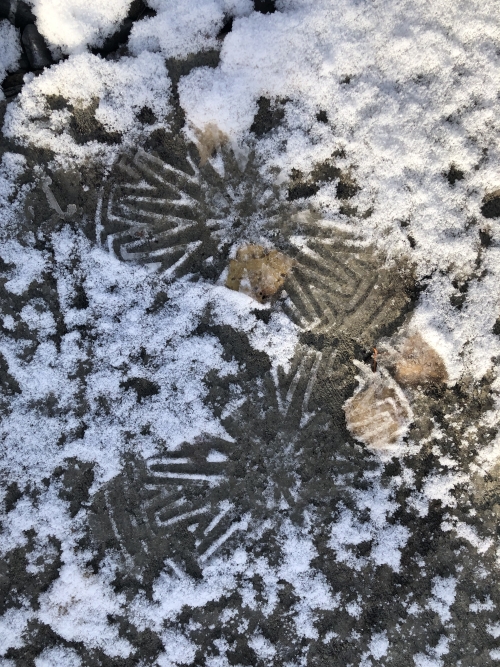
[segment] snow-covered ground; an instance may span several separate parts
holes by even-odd
[[[419,667],[491,665],[500,660],[497,523],[500,518],[500,375],[500,214],[485,207],[500,189],[500,3],[494,0],[432,1],[282,0],[254,4],[249,0],[149,0],[116,50],[104,56],[104,45],[130,15],[130,1],[30,0],[31,9],[55,63],[41,71],[26,71],[20,94],[0,100],[2,127],[0,146],[1,267],[0,337],[2,521],[1,550],[0,666],[173,665],[415,665]],[[291,255],[296,281],[266,304],[224,286],[238,248],[250,242]],[[0,79],[19,70],[21,34],[8,18],[0,20]],[[401,364],[409,360],[423,368],[419,382],[404,377]],[[407,342],[419,340],[416,363]],[[370,370],[372,346],[381,354]]]

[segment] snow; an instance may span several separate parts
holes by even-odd
[[[379,660],[386,655],[389,647],[389,642],[386,636],[386,633],[382,632],[383,633],[375,633],[372,638],[370,642],[369,648],[372,655],[376,660]]]
[[[479,244],[476,227],[467,221],[478,218],[482,195],[496,187],[499,158],[491,142],[498,132],[493,120],[494,91],[500,82],[495,49],[496,29],[489,20],[495,4],[443,3],[432,10],[432,20],[426,4],[396,2],[360,9],[346,0],[338,3],[305,1],[280,3],[281,11],[268,16],[255,13],[235,20],[233,31],[225,39],[218,68],[197,68],[181,80],[179,90],[188,121],[196,128],[213,123],[236,141],[243,141],[255,115],[259,96],[290,99],[285,109],[289,126],[285,149],[279,149],[283,131],[263,141],[260,150],[269,160],[268,164],[286,173],[292,166],[307,172],[314,163],[329,157],[334,149],[342,146],[363,188],[354,200],[363,208],[373,210],[368,231],[394,256],[410,250],[399,223],[406,220],[416,246],[412,253],[420,277],[436,272],[415,316],[417,326],[438,342],[454,380],[465,370],[479,379],[487,370],[500,345],[490,331],[499,312],[495,295],[499,284],[497,248],[487,248],[483,253],[487,277],[479,283],[473,272]],[[448,300],[454,278],[464,279],[472,277],[470,301],[461,313],[453,312]],[[464,170],[467,178],[451,188],[442,174],[453,164]],[[325,124],[313,124],[311,119],[320,107],[335,121],[335,134]],[[484,223],[497,239],[498,222]],[[482,149],[488,149],[488,161],[482,160]],[[449,124],[442,120],[447,116],[457,119]],[[341,83],[348,74],[350,84]]]
[[[433,579],[432,593],[433,597],[429,603],[429,608],[436,612],[439,616],[443,624],[451,620],[451,615],[450,608],[455,600],[456,579],[453,577],[444,578],[438,576]]]
[[[331,183],[323,185],[312,200],[326,220],[338,220],[385,253],[388,264],[408,261],[426,286],[408,325],[440,353],[448,370],[450,388],[465,378],[472,383],[491,377],[491,403],[474,426],[497,429],[500,418],[500,337],[492,332],[500,314],[500,222],[481,216],[483,197],[500,187],[498,92],[500,88],[498,8],[494,0],[429,3],[398,0],[360,4],[351,0],[278,0],[275,14],[254,13],[250,0],[148,0],[156,14],[133,24],[127,54],[113,61],[89,52],[117,29],[130,8],[130,0],[31,0],[38,28],[56,56],[69,56],[36,76],[28,75],[21,94],[7,105],[2,133],[20,146],[52,151],[52,166],[79,169],[90,164],[110,166],[122,150],[141,146],[153,130],[169,128],[172,86],[165,60],[221,48],[217,67],[196,67],[180,79],[178,89],[188,137],[212,124],[228,137],[242,164],[255,149],[263,180],[285,185],[293,168],[305,172],[337,153],[336,166],[351,171],[361,189],[350,202],[370,217],[345,218]],[[229,378],[240,370],[215,337],[197,331],[207,309],[215,325],[226,325],[248,336],[252,348],[267,354],[274,371],[281,365],[286,373],[301,338],[299,328],[277,310],[266,324],[254,313],[268,310],[246,295],[225,289],[223,275],[216,284],[188,279],[171,282],[144,267],[125,265],[82,234],[78,215],[51,234],[52,252],[39,248],[34,235],[14,238],[25,195],[43,176],[41,167],[28,185],[20,185],[28,160],[13,149],[3,153],[0,167],[1,259],[7,265],[5,290],[24,303],[14,315],[1,311],[0,352],[21,392],[11,396],[0,428],[2,473],[23,488],[42,488],[36,497],[23,496],[3,520],[2,553],[27,544],[27,532],[36,530],[37,540],[27,570],[36,575],[38,558],[50,560],[49,537],[61,541],[61,571],[34,608],[22,598],[0,617],[0,657],[22,646],[29,621],[36,619],[68,642],[79,642],[124,661],[134,650],[109,617],[127,615],[139,630],[153,629],[166,647],[156,660],[159,667],[192,663],[198,648],[181,629],[173,630],[184,605],[198,608],[238,590],[244,608],[271,616],[287,583],[296,597],[290,612],[298,639],[317,641],[322,613],[344,610],[353,622],[363,618],[363,596],[346,600],[313,565],[320,554],[307,515],[301,527],[283,519],[275,536],[283,557],[278,563],[236,547],[230,555],[207,557],[200,581],[188,576],[174,563],[167,563],[148,596],[142,590],[128,599],[111,586],[115,564],[109,553],[99,574],[90,573],[75,545],[84,536],[85,507],[73,518],[53,485],[45,491],[40,483],[71,457],[96,464],[91,496],[122,471],[123,455],[131,450],[127,434],[134,433],[133,454],[145,457],[157,455],[160,440],[170,452],[205,435],[232,440],[207,404],[206,375],[212,371]],[[361,475],[363,487],[350,489],[351,506],[337,502],[326,525],[328,557],[350,570],[353,578],[385,568],[398,574],[413,530],[398,519],[397,489],[409,491],[404,502],[423,519],[438,500],[447,512],[438,531],[463,539],[479,558],[487,558],[497,546],[494,539],[452,513],[460,501],[454,489],[474,482],[452,457],[438,458],[450,470],[431,471],[416,489],[416,475],[407,468],[392,482],[383,479],[380,461]],[[451,630],[460,585],[459,575],[433,577],[428,600],[408,607],[410,615],[434,612],[442,625]],[[262,96],[284,106],[284,124],[256,142],[250,130]],[[31,286],[41,286],[48,269],[54,272],[62,320],[70,331],[53,340],[59,324],[42,300],[26,297]],[[16,69],[21,52],[18,29],[0,20],[0,79]],[[36,656],[35,667],[81,667],[82,660],[74,649],[55,645]],[[116,142],[77,141],[74,129],[75,113],[85,113]],[[452,635],[412,655],[415,667],[441,667]],[[145,377],[139,351],[156,359],[147,376],[158,392],[140,403],[126,381]],[[482,477],[500,461],[500,436],[495,435],[470,467]],[[386,631],[372,633],[362,665],[384,660],[392,644]],[[250,628],[248,643],[262,661],[272,662],[278,649],[258,628]],[[76,264],[89,306],[74,309]],[[232,385],[223,418],[242,403],[241,388]],[[219,639],[220,656],[207,657],[206,665],[227,665],[228,643]],[[20,327],[38,340],[34,351],[11,335]],[[469,612],[496,611],[492,599],[471,600]],[[160,284],[169,298],[155,313],[149,309]],[[235,525],[235,532],[260,531],[246,514]],[[452,187],[445,176],[452,164],[465,174]],[[450,301],[464,283],[467,287],[461,310]],[[435,426],[429,441],[445,440],[446,425]],[[156,119],[147,128],[138,116],[146,106]],[[263,581],[260,599],[248,581],[257,574]],[[229,16],[234,25],[223,41],[217,36]],[[91,359],[92,363],[84,384],[76,371]],[[227,456],[212,449],[208,463],[223,463]],[[493,639],[500,636],[499,624],[485,626]],[[351,484],[339,475],[331,479],[332,487]],[[58,407],[53,413],[34,410],[52,402]],[[404,450],[409,455],[429,443],[418,442]],[[491,245],[481,244],[480,231],[489,234]],[[76,409],[81,400],[86,406],[84,421]],[[318,122],[318,111],[325,111],[330,123]],[[92,330],[92,342],[82,336],[82,329]],[[111,407],[107,415],[101,409],[104,397]],[[221,157],[212,162],[224,174]],[[491,660],[500,660],[500,652],[491,650]],[[228,607],[226,621],[238,615]],[[65,104],[50,107],[56,96]]]
[[[81,667],[82,663],[81,659],[75,651],[71,649],[60,647],[56,647],[56,648],[44,650],[35,660],[35,667],[53,667],[56,665],[64,665],[68,667]]]
[[[256,652],[257,656],[263,660],[269,660],[275,657],[276,651],[275,647],[271,643],[270,641],[260,634],[256,634],[251,638],[249,642],[249,646]]]
[[[4,656],[9,648],[20,648],[23,644],[23,640],[22,635],[30,619],[31,615],[26,609],[18,608],[20,609],[12,608],[6,611],[0,618],[0,656]]]
[[[161,52],[165,58],[182,58],[194,53],[216,48],[218,44],[216,38],[227,16],[240,16],[251,13],[253,9],[252,2],[248,0],[201,0],[197,2],[187,2],[179,3],[174,0],[150,0],[150,7],[156,11],[156,16],[144,20],[134,25],[130,39],[130,48],[132,52],[138,54],[146,51]]]
[[[109,133],[118,133],[122,146],[134,146],[145,132],[137,116],[143,107],[148,107],[156,116],[158,122],[147,127],[149,132],[165,125],[165,118],[170,109],[169,100],[170,83],[164,61],[159,54],[144,53],[117,61],[109,61],[88,53],[82,53],[51,67],[43,75],[32,79],[23,89],[19,98],[8,107],[4,127],[4,135],[54,151],[57,157],[68,167],[70,159],[80,162],[91,157],[110,161],[116,156],[118,148],[93,140],[83,145],[75,140],[69,131],[72,117],[71,107],[82,112],[87,111]],[[48,96],[60,96],[66,101],[67,107],[49,113]],[[50,121],[39,120],[48,113]]]
[[[119,638],[117,628],[109,625],[108,615],[120,613],[121,608],[116,595],[96,577],[80,571],[75,565],[64,565],[58,579],[45,596],[41,596],[40,620],[53,628],[61,636],[68,641],[81,641],[93,648],[101,648],[108,656],[126,658],[130,653],[131,646],[126,640]]]
[[[3,81],[8,72],[16,71],[19,59],[21,55],[21,46],[18,31],[7,19],[0,20],[0,81]],[[0,93],[0,101],[4,99],[3,90]]]
[[[89,303],[85,321],[93,321],[100,338],[95,350],[96,368],[87,381],[86,399],[97,417],[87,427],[83,440],[69,443],[62,450],[56,445],[62,430],[75,427],[74,419],[65,424],[56,417],[32,417],[27,407],[33,400],[43,400],[54,394],[61,405],[70,405],[79,389],[78,380],[66,381],[66,375],[79,363],[81,337],[77,332],[66,335],[59,353],[51,341],[42,342],[29,365],[18,359],[15,346],[6,342],[0,347],[22,391],[15,412],[2,423],[5,439],[4,464],[20,473],[27,461],[38,462],[32,472],[40,480],[59,460],[76,455],[85,460],[99,461],[104,480],[116,472],[117,460],[125,445],[123,426],[134,427],[138,432],[147,424],[151,424],[151,435],[142,437],[144,455],[154,452],[153,438],[158,435],[173,450],[185,441],[191,441],[202,433],[225,436],[225,431],[214,419],[202,400],[206,390],[201,381],[210,368],[217,368],[222,375],[236,371],[235,362],[223,362],[220,344],[209,336],[190,336],[197,325],[203,305],[218,300],[217,288],[186,283],[172,287],[170,306],[158,315],[147,315],[145,311],[151,303],[151,290],[154,282],[145,269],[137,268],[132,274],[116,260],[109,266],[109,256],[69,231],[60,237],[56,253],[60,266],[62,284],[68,278],[64,266],[76,252],[81,256],[87,277],[86,287]],[[144,404],[137,404],[133,391],[124,392],[119,386],[129,377],[141,376],[142,371],[128,360],[142,347],[149,353],[163,356],[164,362],[148,379],[157,384],[159,393]],[[53,330],[54,323],[50,313],[39,313],[31,304],[21,310],[21,317],[43,337]],[[100,395],[117,402],[115,413],[106,419],[98,418]],[[18,266],[26,257],[20,254],[7,256]],[[110,296],[109,287],[115,285],[121,274],[124,279],[119,288]],[[125,361],[130,368],[125,378],[120,367]],[[44,450],[39,450],[38,441],[43,432]],[[120,327],[113,322],[119,315],[122,322]],[[33,257],[39,261],[40,252],[33,250]]]
[[[76,54],[85,51],[88,46],[101,46],[105,38],[114,32],[118,24],[126,17],[132,0],[108,0],[101,2],[82,0],[31,0],[32,10],[37,19],[37,28],[52,48],[56,47],[65,54]]]
[[[345,562],[355,570],[359,570],[367,566],[370,562],[378,566],[387,565],[397,572],[400,567],[401,550],[407,543],[410,533],[407,528],[396,523],[392,524],[387,523],[387,518],[391,516],[397,507],[391,500],[391,490],[382,488],[375,477],[372,489],[366,492],[355,492],[357,509],[361,511],[369,509],[371,519],[362,523],[357,520],[352,510],[346,508],[341,510],[339,518],[332,524],[329,546],[335,550],[337,560]],[[351,548],[364,542],[372,542],[369,557],[356,556]]]
[[[157,661],[158,667],[174,667],[179,664],[188,664],[193,661],[196,653],[196,646],[183,635],[179,632],[167,631],[162,636],[163,645],[170,647],[168,651],[159,655]]]
[[[462,521],[460,521],[454,517],[453,518],[444,516],[452,520],[443,521],[441,526],[442,530],[446,532],[454,530],[458,536],[466,540],[476,548],[478,553],[485,553],[493,546],[494,542],[492,538],[481,538],[476,528]]]

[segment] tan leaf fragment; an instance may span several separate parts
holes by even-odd
[[[394,450],[407,432],[410,425],[413,420],[413,415],[409,402],[401,389],[385,370],[381,369],[375,373],[358,362],[354,362],[362,372],[362,376],[358,378],[360,386],[356,393],[343,404],[347,427],[354,438],[371,448],[380,451]]]
[[[405,387],[409,386],[413,387],[430,383],[439,384],[447,382],[448,378],[448,374],[444,362],[437,352],[427,343],[424,340],[420,334],[418,333],[412,335],[404,342],[395,365],[395,378],[401,385]]]
[[[194,131],[197,140],[196,143],[200,157],[200,167],[203,167],[214,154],[228,141],[229,137],[223,132],[213,123],[208,123],[203,130],[196,128]]]
[[[283,287],[285,280],[293,265],[293,260],[277,250],[266,251],[261,245],[248,244],[238,249],[235,259],[230,261],[229,270],[226,285],[230,289],[247,294],[261,303],[266,301]]]

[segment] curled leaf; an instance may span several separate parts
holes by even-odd
[[[432,384],[440,384],[445,383],[448,379],[448,375],[444,362],[437,352],[427,343],[424,340],[420,334],[416,333],[407,338],[401,348],[395,364],[394,374],[396,381],[404,387],[414,387],[419,385]]]
[[[203,167],[208,161],[228,140],[228,136],[223,132],[213,123],[208,123],[202,130],[195,128],[196,143],[200,157],[200,167]]]
[[[226,286],[231,289],[242,292],[262,303],[278,292],[283,286],[287,276],[293,265],[293,260],[277,250],[266,251],[262,246],[249,244],[240,248],[237,252],[236,258],[230,262]]]
[[[375,373],[358,362],[354,362],[363,373],[358,378],[360,386],[353,396],[345,402],[344,407],[347,427],[354,438],[371,448],[379,451],[394,450],[407,432],[413,418],[413,413],[406,397],[401,389],[385,370],[381,369]]]

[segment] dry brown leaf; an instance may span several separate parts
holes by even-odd
[[[261,303],[266,301],[283,287],[285,280],[293,265],[293,260],[277,250],[266,251],[262,246],[249,244],[242,247],[237,251],[236,259],[230,261],[229,270],[226,285],[230,289],[247,294]]]
[[[448,375],[444,362],[437,352],[427,343],[424,340],[420,334],[417,333],[410,336],[403,344],[396,362],[394,375],[398,383],[405,387],[415,387],[419,385],[430,384],[440,384],[445,383],[448,379]]]
[[[408,401],[402,390],[383,368],[375,374],[368,368],[356,361],[355,363],[362,372],[359,389],[352,397],[345,402],[344,407],[347,428],[355,439],[378,451],[394,450],[407,431],[413,419],[413,414]]]
[[[200,157],[200,167],[203,167],[214,154],[217,151],[228,141],[228,136],[223,132],[213,123],[208,123],[202,130],[198,129],[194,130],[197,139],[196,143]]]

